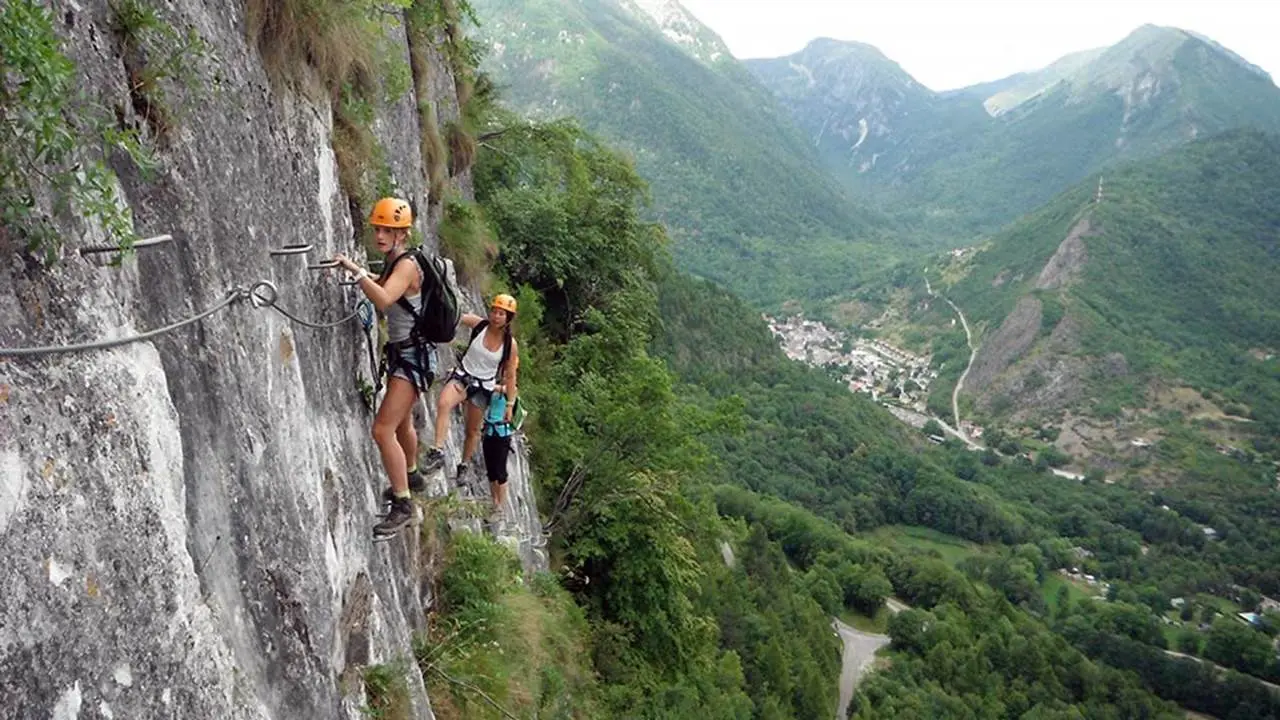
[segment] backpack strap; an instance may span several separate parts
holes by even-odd
[[[392,274],[396,265],[407,258],[419,256],[421,254],[419,250],[413,250],[405,252],[398,256],[390,263],[385,265],[383,270],[378,279],[380,285]],[[421,313],[413,307],[403,295],[395,301],[398,306],[410,313],[411,316],[415,318],[415,326]],[[421,270],[422,264],[419,260],[419,269]]]
[[[503,347],[498,367],[498,376],[504,378],[507,363],[510,356],[512,341],[512,334],[509,323],[504,329]]]

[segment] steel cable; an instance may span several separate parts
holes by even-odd
[[[214,306],[196,315],[178,322],[137,335],[128,337],[68,345],[59,345],[25,348],[0,348],[0,357],[31,357],[106,349],[143,341],[168,333],[204,319],[248,296],[248,292],[242,288],[233,288],[223,300]]]

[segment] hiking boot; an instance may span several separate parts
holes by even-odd
[[[456,482],[459,486],[463,485],[465,481],[464,478],[469,469],[469,463],[460,463],[456,469]]]
[[[373,538],[375,542],[387,540],[393,537],[414,518],[414,507],[411,500],[403,498],[393,498],[390,509],[386,517],[373,527]]]
[[[408,474],[408,487],[412,493],[419,494],[424,494],[427,490],[427,484],[423,474],[420,470],[416,470]]]
[[[433,472],[443,467],[445,460],[444,454],[442,450],[438,448],[430,448],[427,452],[420,466],[420,471],[424,473],[429,472]]]

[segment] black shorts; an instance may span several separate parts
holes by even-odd
[[[505,484],[508,480],[507,461],[511,446],[511,436],[485,435],[482,438],[482,451],[489,481],[498,484]]]

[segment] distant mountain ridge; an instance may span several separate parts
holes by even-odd
[[[869,45],[818,39],[800,52],[784,58],[747,61],[746,65],[776,95],[819,150],[828,166],[856,192],[875,199],[880,206],[929,230],[940,244],[961,245],[969,235],[992,229],[1036,207],[1071,184],[1118,160],[1150,156],[1188,141],[1240,127],[1280,132],[1280,91],[1265,72],[1210,39],[1184,30],[1146,25],[1111,47],[1073,53],[1042,69],[944,93],[930,91]]]

